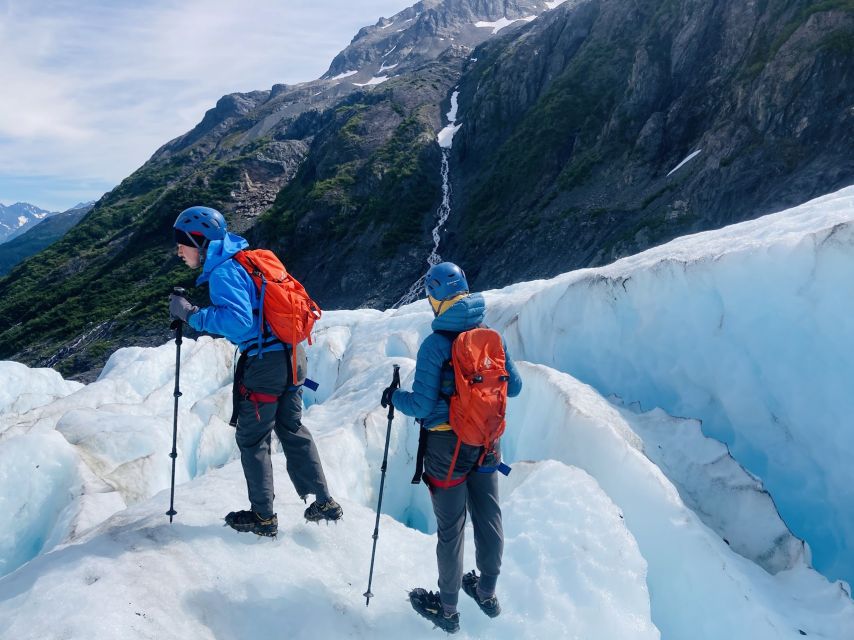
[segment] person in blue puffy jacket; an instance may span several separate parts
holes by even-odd
[[[251,508],[226,514],[226,523],[238,531],[273,537],[277,532],[277,515],[274,511],[274,491],[271,455],[271,431],[275,432],[281,442],[287,461],[287,471],[297,492],[305,500],[311,493],[316,499],[303,514],[308,521],[337,520],[342,516],[341,506],[331,498],[316,446],[310,433],[302,423],[302,384],[305,379],[305,352],[303,346],[282,343],[269,331],[261,331],[259,310],[259,292],[249,273],[232,256],[249,246],[246,240],[227,231],[225,218],[213,208],[196,206],[182,211],[174,225],[177,254],[191,269],[203,268],[196,285],[209,284],[211,305],[200,309],[181,296],[170,295],[170,314],[198,331],[223,336],[236,345],[241,353],[234,379],[234,425]],[[297,371],[292,376],[291,349],[296,349]]]
[[[412,392],[387,387],[381,400],[383,406],[391,404],[402,413],[418,418],[422,426],[422,441],[419,445],[419,463],[414,482],[422,471],[421,458],[423,453],[423,478],[430,491],[438,528],[437,534],[438,594],[421,588],[414,589],[409,594],[411,604],[416,611],[442,629],[453,633],[459,629],[458,596],[460,587],[475,600],[485,614],[491,617],[499,616],[500,608],[495,592],[503,550],[502,518],[498,498],[497,469],[503,468],[498,443],[484,456],[484,448],[461,443],[455,457],[458,440],[449,423],[449,398],[454,392],[454,375],[448,365],[455,335],[482,325],[486,309],[483,295],[476,293],[470,294],[463,270],[450,262],[432,266],[425,277],[425,288],[435,316],[432,325],[433,332],[425,338],[418,351]],[[472,517],[478,574],[473,570],[463,576],[463,544],[467,505]],[[518,396],[522,387],[521,378],[504,342],[508,378],[507,396]]]

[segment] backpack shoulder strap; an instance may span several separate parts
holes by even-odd
[[[445,330],[435,330],[432,332],[447,338],[452,342],[463,332]]]
[[[446,330],[434,330],[435,333],[447,338],[452,344],[462,332],[458,332]],[[442,364],[440,375],[445,372],[453,372],[452,358],[450,355]],[[451,396],[440,391],[439,397],[450,403]]]

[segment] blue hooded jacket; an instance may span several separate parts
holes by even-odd
[[[197,287],[209,282],[209,292],[212,305],[199,310],[188,317],[188,324],[196,330],[223,336],[238,347],[241,352],[257,349],[259,330],[259,297],[256,286],[248,272],[232,258],[237,252],[249,246],[245,238],[227,232],[225,239],[209,242],[202,272],[196,282]],[[277,340],[274,344],[263,347],[262,352],[282,350],[286,347]]]
[[[413,391],[409,392],[399,389],[394,392],[392,401],[396,409],[407,415],[422,419],[424,428],[429,429],[449,423],[449,404],[440,394],[452,395],[454,391],[453,373],[449,370],[443,370],[443,364],[451,359],[452,340],[436,331],[462,332],[476,327],[482,323],[485,316],[485,300],[481,294],[477,293],[462,298],[441,315],[434,319],[431,326],[434,332],[422,342],[417,355]],[[508,396],[515,397],[522,391],[522,380],[502,338],[506,357],[506,368],[509,375]]]

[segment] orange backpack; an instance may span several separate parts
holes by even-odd
[[[314,324],[321,316],[321,309],[310,297],[302,285],[286,271],[285,267],[272,251],[262,249],[238,251],[233,258],[248,271],[260,292],[260,319],[262,332],[265,321],[276,337],[284,343],[292,345],[293,366],[292,371],[294,384],[297,378],[296,345],[306,339],[311,344],[311,331]]]
[[[485,448],[480,461],[490,452],[505,430],[505,416],[509,376],[506,367],[506,357],[501,336],[494,330],[486,328],[476,328],[462,333],[453,341],[451,361],[455,382],[455,391],[450,400],[450,424],[458,439],[446,482],[450,481],[459,451],[460,443]]]

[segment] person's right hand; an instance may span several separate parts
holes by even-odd
[[[188,317],[200,309],[196,306],[193,305],[185,298],[174,293],[169,295],[169,308],[171,317],[187,322],[188,321]]]
[[[394,406],[392,401],[392,397],[395,390],[395,386],[388,386],[383,392],[381,399],[381,405],[384,409],[389,406]]]

